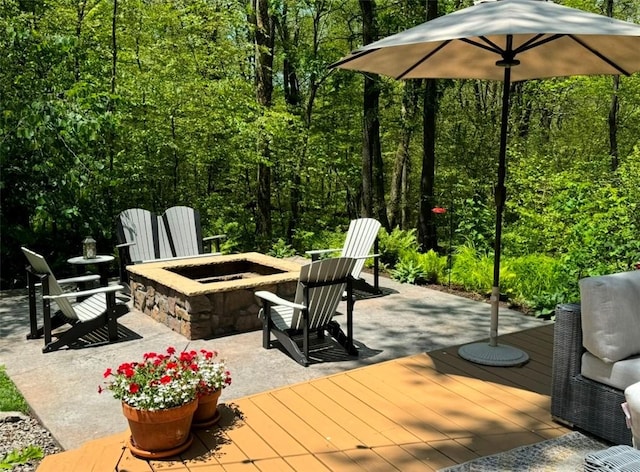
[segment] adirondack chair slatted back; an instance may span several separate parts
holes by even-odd
[[[158,230],[158,218],[148,210],[137,208],[123,210],[118,217],[118,238],[121,243],[134,243],[128,249],[131,262],[134,263],[157,258],[156,254],[159,254],[158,238],[154,238],[154,233],[157,234]]]
[[[48,294],[53,295],[58,295],[63,293],[63,291],[43,256],[40,255],[22,246],[22,250],[34,272],[41,274],[45,274],[48,276],[46,279]],[[78,316],[70,301],[64,297],[56,300],[58,307],[67,318],[77,320]]]
[[[342,257],[353,257],[362,259],[356,259],[352,274],[355,279],[359,278],[365,262],[364,256],[369,255],[376,239],[381,225],[377,220],[370,218],[360,218],[362,219],[351,220],[344,245],[341,253]]]
[[[168,233],[168,228],[162,216],[156,216],[157,222],[157,230],[152,230],[157,232],[157,239],[156,243],[157,245],[156,258],[164,259],[174,257],[174,251],[172,250],[170,237]]]
[[[183,257],[201,254],[204,252],[203,249],[201,225],[199,212],[190,207],[184,206],[175,206],[166,210],[162,218],[169,237],[169,243],[174,256],[179,257]]]
[[[304,304],[308,307],[309,315],[309,329],[315,329],[326,325],[336,313],[337,307],[342,298],[347,278],[352,271],[356,261],[351,258],[339,257],[313,262],[302,267],[294,302],[300,304]],[[293,312],[291,324],[291,329],[302,329],[304,325],[304,319],[300,309]],[[308,306],[305,302],[305,291],[308,291]]]

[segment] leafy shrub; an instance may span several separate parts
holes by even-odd
[[[270,256],[278,258],[283,258],[290,257],[296,254],[296,252],[291,245],[287,244],[283,239],[278,239],[271,247],[267,253]]]
[[[418,247],[416,233],[416,229],[402,230],[397,227],[389,233],[382,227],[379,233],[379,243],[380,261],[389,266],[395,266],[400,260],[402,254],[411,251],[415,251]]]
[[[557,304],[566,301],[569,295],[565,292],[566,280],[561,261],[545,255],[532,254],[519,257],[506,259],[505,263],[514,276],[508,280],[509,285],[508,290],[514,300],[520,304],[532,308],[538,316],[543,315],[548,315],[554,311]]]
[[[446,276],[447,262],[447,257],[438,255],[435,251],[430,250],[426,253],[420,253],[414,250],[408,250],[401,253],[400,260],[392,273],[393,277],[404,282],[413,283],[439,283]]]
[[[426,282],[431,283],[440,283],[445,278],[447,269],[447,256],[441,256],[433,250],[430,250],[426,253],[418,253],[417,258],[419,265],[423,272],[423,276]]]
[[[417,281],[423,279],[423,272],[418,262],[411,258],[402,258],[391,272],[392,278],[402,283],[409,283],[413,284]]]
[[[457,240],[463,239],[464,245],[476,248],[480,251],[490,251],[495,229],[495,211],[479,199],[468,198],[456,209],[456,217],[459,221],[455,232]]]
[[[481,253],[471,246],[461,246],[456,249],[453,260],[451,278],[453,284],[461,286],[464,290],[472,291],[486,295],[491,293],[493,282],[493,257],[486,253]]]

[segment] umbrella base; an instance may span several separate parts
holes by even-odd
[[[464,345],[460,347],[457,353],[464,359],[482,365],[503,367],[520,366],[528,362],[529,358],[528,354],[517,348],[506,345],[499,345],[493,346],[484,342]]]

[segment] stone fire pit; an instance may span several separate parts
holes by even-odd
[[[260,306],[254,293],[259,290],[271,291],[286,299],[293,299],[301,266],[297,263],[257,253],[245,253],[232,255],[210,256],[140,264],[127,267],[129,274],[134,307],[190,339],[199,339],[228,334],[261,329],[262,323],[257,317]]]

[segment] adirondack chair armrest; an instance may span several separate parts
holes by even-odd
[[[218,240],[227,238],[227,235],[225,234],[220,234],[216,235],[210,236],[203,238],[203,241],[207,241]]]
[[[62,285],[63,284],[78,283],[82,283],[100,280],[100,275],[96,274],[92,274],[88,275],[80,276],[63,279],[57,279],[57,282]]]
[[[254,293],[256,296],[269,302],[276,305],[281,305],[296,309],[304,310],[306,307],[301,304],[297,304],[284,299],[271,292],[265,291],[258,291]]]
[[[115,247],[119,249],[126,248],[126,247],[130,247],[136,244],[135,242],[127,242],[125,243],[117,244]]]
[[[42,299],[53,300],[60,298],[66,298],[87,297],[95,294],[104,293],[114,293],[125,289],[125,287],[121,285],[110,285],[106,287],[101,287],[93,289],[74,292],[63,293],[56,295],[44,295]]]
[[[369,254],[369,255],[354,257],[352,255],[352,258],[357,260],[373,258],[377,258],[381,256],[381,254]]]
[[[100,275],[96,274],[89,274],[91,275],[79,276],[70,278],[62,279],[57,279],[57,282],[61,285],[82,283],[100,280]],[[47,276],[46,274],[35,274],[41,279]],[[35,283],[35,287],[40,287],[43,285],[39,282]]]
[[[305,254],[311,255],[312,261],[314,261],[318,260],[320,255],[334,252],[338,252],[342,251],[342,248],[336,248],[334,249],[322,249],[305,251]]]

